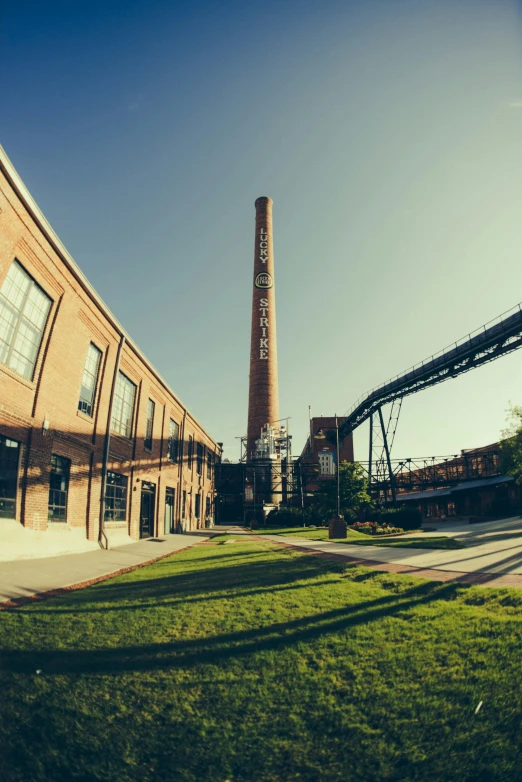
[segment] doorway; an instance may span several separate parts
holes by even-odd
[[[167,534],[171,534],[175,532],[174,525],[175,490],[174,488],[166,487],[165,510],[164,533]]]
[[[155,484],[144,481],[142,483],[140,518],[140,538],[146,538],[154,536],[154,517],[155,495],[156,488]]]

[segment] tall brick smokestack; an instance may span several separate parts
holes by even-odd
[[[272,200],[267,197],[259,197],[255,203],[256,214],[253,289],[248,421],[247,438],[247,462],[253,458],[255,442],[260,436],[261,429],[265,424],[277,421],[279,417],[275,297],[272,221]]]

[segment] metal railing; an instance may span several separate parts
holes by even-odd
[[[404,372],[375,387],[369,392],[358,399],[345,415],[346,419],[340,427],[340,436],[344,437],[364,421],[380,406],[395,399],[412,393],[468,371],[489,361],[493,360],[522,346],[522,303],[511,309],[421,362],[414,365]]]

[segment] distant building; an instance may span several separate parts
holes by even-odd
[[[312,493],[317,490],[322,481],[334,478],[337,473],[336,417],[326,417],[322,416],[312,418],[310,424],[310,433],[298,461],[298,469],[302,478],[303,486],[305,493]],[[339,442],[339,451],[340,461],[354,462],[353,436],[350,434]],[[346,419],[340,416],[337,421],[339,427]]]
[[[402,469],[395,477],[397,503],[417,506],[426,518],[462,517],[499,517],[517,514],[522,510],[522,496],[521,487],[517,485],[512,477],[501,473],[500,468],[500,446],[498,442],[480,448],[462,450],[459,456],[436,463],[427,462],[422,466],[411,460],[405,460]]]

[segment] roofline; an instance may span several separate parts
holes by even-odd
[[[99,308],[119,334],[125,336],[126,343],[166,390],[184,410],[194,423],[201,427],[215,446],[220,450],[217,441],[213,440],[199,422],[178,397],[132,339],[93,287],[67,250],[45,217],[28,190],[2,146],[0,144],[0,165],[11,185],[41,232],[93,302]]]

